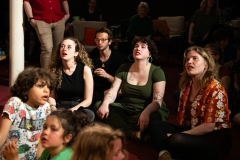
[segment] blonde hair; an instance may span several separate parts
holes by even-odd
[[[198,53],[205,61],[207,65],[207,66],[204,71],[202,75],[199,80],[199,84],[201,88],[202,88],[206,87],[210,80],[214,78],[217,79],[219,79],[216,77],[218,77],[215,71],[214,72],[215,64],[214,60],[212,57],[204,48],[196,46],[191,46],[193,47],[189,47],[184,53],[183,66],[183,72],[179,75],[181,75],[181,77],[179,81],[179,87],[181,88],[185,88],[188,82],[189,83],[191,81],[191,77],[188,74],[185,67],[185,63],[187,62],[186,57],[187,59],[187,55],[190,51],[194,51]]]
[[[139,5],[138,6],[137,10],[140,8],[144,8],[148,13],[149,11],[148,3],[141,1]]]
[[[92,59],[90,59],[88,54],[83,46],[78,40],[77,38],[73,37],[67,37],[62,40],[62,41],[59,45],[59,47],[56,53],[54,53],[49,67],[49,71],[53,73],[55,75],[57,83],[57,86],[55,87],[59,88],[61,87],[62,79],[62,61],[61,57],[59,53],[60,53],[60,49],[61,45],[64,40],[72,40],[75,44],[75,52],[79,52],[78,56],[75,57],[75,62],[78,63],[80,62],[89,67],[92,69],[93,69],[94,65],[93,67]]]
[[[202,0],[201,4],[200,2],[200,7],[201,11],[205,13],[206,12],[208,0]],[[218,12],[218,8],[219,0],[215,0],[215,5],[212,10],[211,9],[210,15],[213,14],[217,14]]]
[[[126,142],[125,141],[125,137],[123,133],[119,130],[115,130],[110,127],[110,126],[103,124],[98,123],[94,123],[93,125],[86,126],[78,135],[77,139],[73,148],[74,153],[72,157],[72,160],[107,160],[109,156],[109,154],[113,148],[113,142],[117,139],[121,139],[122,143]],[[125,151],[126,152],[124,149],[123,152]]]

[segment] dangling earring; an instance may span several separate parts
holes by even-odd
[[[153,58],[150,56],[148,59],[149,62],[152,63]]]
[[[133,54],[131,54],[128,56],[128,60],[131,62],[132,62],[134,61],[135,60],[130,58],[132,57],[133,58]]]

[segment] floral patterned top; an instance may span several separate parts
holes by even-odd
[[[43,106],[39,106],[38,108],[33,108],[24,103],[17,97],[13,97],[8,100],[8,101],[5,106],[3,112],[4,113],[8,114],[9,118],[12,122],[12,124],[7,138],[3,146],[0,147],[0,160],[5,160],[5,145],[10,141],[16,141],[17,146],[18,150],[18,158],[21,160],[34,160],[36,155],[37,147],[42,129],[42,127],[47,115],[49,115],[51,111],[49,104],[49,103],[44,104]]]
[[[181,90],[181,91],[178,110],[178,122],[181,124],[189,125],[193,128],[203,123],[216,123],[214,130],[217,130],[223,128],[229,128],[231,127],[231,123],[229,119],[230,111],[228,108],[228,98],[226,92],[224,88],[217,80],[213,79],[212,79],[206,88],[201,89],[196,96],[193,103],[192,102],[189,109],[188,109],[186,104],[187,104],[191,86],[192,85],[192,81],[187,84],[185,88]],[[190,110],[190,117],[187,117],[187,110]]]

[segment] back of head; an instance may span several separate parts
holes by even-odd
[[[60,122],[64,131],[63,137],[68,135],[70,134],[72,135],[72,139],[65,145],[68,147],[72,147],[72,146],[76,139],[77,135],[81,130],[82,128],[88,124],[89,124],[88,118],[87,118],[86,114],[76,111],[72,112],[71,110],[67,109],[59,109],[54,111],[48,116],[53,116],[57,117],[57,118]]]
[[[29,68],[24,69],[18,76],[12,87],[11,86],[10,91],[13,97],[14,96],[18,97],[24,102],[26,102],[28,99],[28,91],[40,80],[43,86],[47,85],[51,91],[54,89],[55,85],[55,81],[53,76],[49,73],[43,69],[41,68],[31,67],[27,67]]]
[[[139,4],[137,9],[144,8],[148,13],[149,11],[148,3],[141,1],[140,4]]]
[[[119,130],[115,130],[113,129],[109,126],[104,124],[96,123],[95,124],[84,127],[84,128],[79,134],[77,138],[77,140],[74,147],[74,153],[72,159],[73,160],[105,160],[107,159],[109,154],[113,148],[114,146],[113,144],[114,140],[119,139],[123,142],[125,141],[124,134]]]

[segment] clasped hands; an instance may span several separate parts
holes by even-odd
[[[98,68],[94,70],[94,74],[96,74],[96,75],[101,77],[106,78],[108,77],[108,73],[103,69],[102,68]]]

